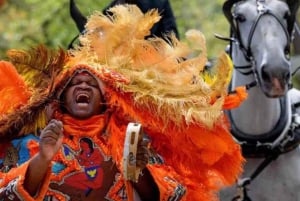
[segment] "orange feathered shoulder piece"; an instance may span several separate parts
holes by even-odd
[[[45,106],[54,99],[55,91],[53,91],[54,87],[54,79],[62,70],[68,58],[68,54],[63,49],[55,50],[51,50],[41,45],[26,51],[13,49],[8,51],[7,55],[10,62],[4,61],[0,61],[0,74],[1,78],[0,89],[0,140],[6,140],[17,137],[21,134],[32,133],[37,133],[37,131],[45,126],[46,122]]]

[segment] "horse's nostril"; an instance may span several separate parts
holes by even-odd
[[[272,80],[272,78],[276,78],[280,80],[285,83],[289,82],[289,81],[291,78],[291,73],[285,68],[270,68],[270,66],[264,65],[261,69],[261,76],[262,80],[266,81],[267,82],[271,82]],[[274,70],[275,69],[277,70]]]
[[[272,81],[271,80],[271,75],[269,71],[267,70],[266,66],[263,66],[262,69],[261,73],[262,79],[268,82]]]
[[[291,78],[291,73],[289,72],[286,72],[284,75],[283,73],[284,79],[287,83]]]

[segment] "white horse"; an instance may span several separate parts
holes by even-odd
[[[239,108],[227,111],[231,124],[233,137],[241,144],[246,161],[243,174],[234,186],[220,191],[220,201],[227,201],[233,200],[240,201],[300,201],[300,152],[298,148],[300,132],[299,116],[294,109],[294,103],[299,102],[300,98],[299,91],[295,89],[290,89],[291,83],[291,76],[290,47],[296,12],[299,4],[298,0],[285,1],[275,0],[229,0],[224,3],[223,10],[231,25],[231,37],[227,39],[230,43],[228,51],[233,60],[234,70],[229,91],[234,91],[235,87],[242,85],[248,87],[248,98]]]

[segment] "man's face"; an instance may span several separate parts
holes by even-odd
[[[63,93],[64,107],[69,114],[74,117],[78,119],[85,119],[97,114],[100,114],[102,109],[103,98],[99,88],[98,83],[95,78],[90,75],[90,74],[86,72],[82,72],[74,76]]]

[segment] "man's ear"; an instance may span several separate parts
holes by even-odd
[[[48,122],[52,119],[53,119],[55,112],[59,111],[60,110],[60,106],[59,101],[56,100],[52,102],[47,105],[45,109],[47,121]]]

